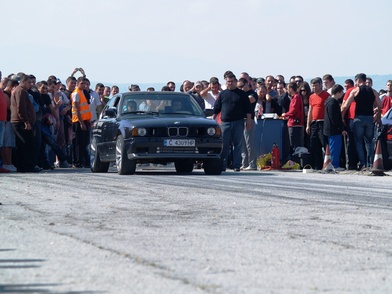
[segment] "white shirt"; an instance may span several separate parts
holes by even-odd
[[[91,121],[93,121],[97,120],[98,116],[97,117],[97,112],[96,110],[99,105],[102,105],[101,101],[98,93],[94,91],[93,91],[91,92],[90,93],[90,105],[89,103],[91,114],[92,112],[92,117]]]
[[[213,109],[215,104],[216,99],[219,97],[219,93],[216,95],[215,95],[210,91],[207,92],[207,96],[208,97],[204,98],[205,102],[205,109]]]

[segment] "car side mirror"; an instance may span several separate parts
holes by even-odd
[[[114,118],[116,117],[116,113],[117,114],[115,109],[106,109],[105,112],[105,116],[110,118]]]
[[[204,112],[205,117],[208,117],[213,116],[214,112],[213,109],[205,109]]]

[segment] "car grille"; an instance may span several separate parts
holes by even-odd
[[[183,153],[194,154],[198,154],[199,152],[198,148],[196,147],[157,147],[156,153]]]
[[[187,127],[169,127],[168,130],[168,136],[171,137],[184,137],[188,136],[189,131]]]
[[[208,127],[167,127],[161,128],[163,127],[158,127],[156,128],[152,128],[147,130],[148,134],[148,136],[159,137],[167,137],[165,136],[174,137],[195,137],[195,136],[199,137],[201,136],[206,137],[210,137],[207,133],[207,131]]]

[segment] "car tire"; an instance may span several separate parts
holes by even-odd
[[[181,159],[183,160],[178,160],[174,162],[175,168],[177,173],[191,173],[193,170],[194,165],[194,161],[190,159]]]
[[[117,136],[116,147],[116,164],[118,172],[118,174],[123,175],[125,175],[134,174],[136,169],[136,162],[137,161],[128,159],[125,148],[125,144],[124,139],[122,135]]]
[[[220,175],[222,172],[223,167],[223,163],[221,159],[207,159],[203,161],[203,165],[204,171],[206,175]]]
[[[109,162],[103,162],[101,161],[99,152],[97,148],[97,143],[95,138],[93,138],[90,147],[90,161],[91,171],[94,172],[107,172],[109,168]]]

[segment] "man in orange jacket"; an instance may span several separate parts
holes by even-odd
[[[79,77],[77,81],[77,86],[71,95],[72,105],[72,120],[73,130],[75,134],[74,145],[74,159],[73,159],[75,167],[79,168],[90,167],[89,158],[89,154],[87,148],[89,144],[90,140],[91,127],[90,122],[92,116],[89,105],[89,99],[87,98],[85,93],[87,82],[85,77]]]

